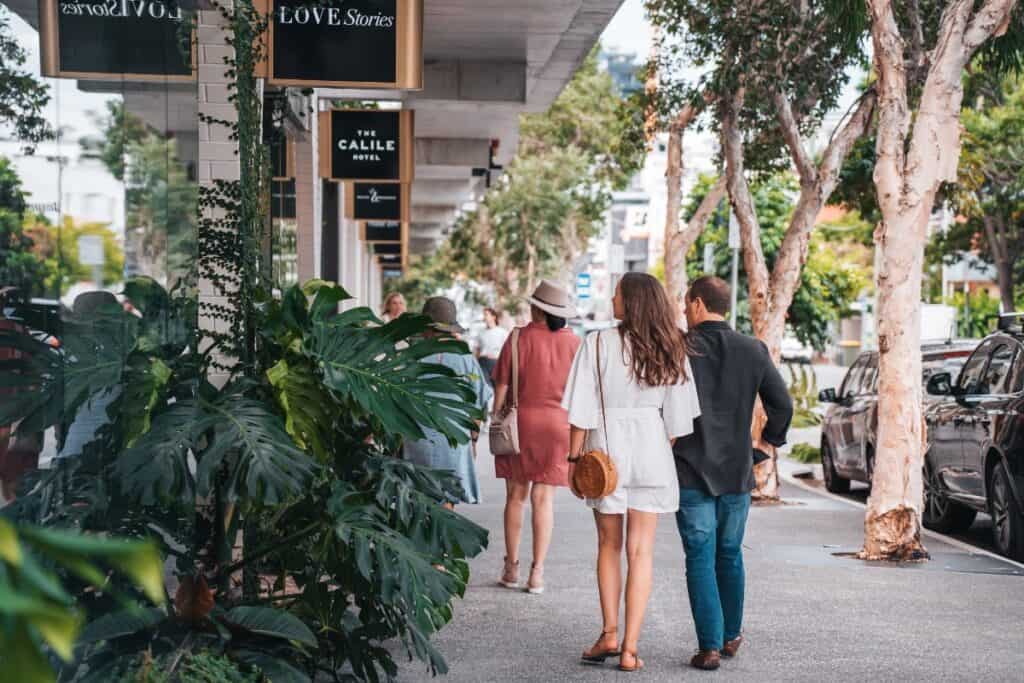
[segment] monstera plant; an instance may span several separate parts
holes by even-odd
[[[0,346],[18,351],[0,365],[0,384],[25,389],[0,407],[0,422],[34,434],[55,427],[65,441],[53,465],[24,480],[18,500],[0,514],[26,522],[156,542],[167,561],[165,606],[124,599],[122,592],[91,589],[58,564],[52,569],[68,581],[76,606],[88,616],[71,661],[62,668],[62,680],[114,681],[144,660],[171,671],[198,652],[232,660],[243,670],[277,681],[308,681],[324,673],[336,679],[390,680],[398,673],[389,641],[396,640],[435,673],[446,670],[429,637],[452,618],[451,601],[463,594],[468,580],[468,559],[486,547],[488,532],[439,504],[460,492],[457,478],[395,458],[404,438],[419,438],[430,427],[463,444],[480,418],[471,386],[447,368],[425,360],[438,353],[466,353],[462,342],[422,335],[430,320],[410,314],[384,325],[365,307],[336,313],[348,296],[338,285],[317,281],[288,289],[280,297],[258,294],[255,301],[256,352],[250,364],[237,363],[214,384],[211,369],[224,364],[196,324],[195,298],[165,290],[151,280],[136,279],[125,287],[132,309],[111,305],[63,320],[57,344],[23,328],[0,330]],[[100,409],[107,414],[102,426],[82,432],[82,420]]]

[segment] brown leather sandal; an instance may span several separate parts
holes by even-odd
[[[620,658],[619,670],[623,672],[633,673],[638,672],[644,668],[645,664],[639,657],[637,651],[630,651],[623,649],[620,656],[628,654],[634,658],[634,665],[631,667],[624,665]]]
[[[617,647],[612,649],[596,650],[604,636],[617,633],[617,627],[602,631],[596,644],[582,654],[581,659],[583,663],[592,663],[603,664],[606,659],[619,657],[621,653]]]

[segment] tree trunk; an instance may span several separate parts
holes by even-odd
[[[865,519],[864,559],[921,560],[929,557],[921,542],[920,525],[924,439],[921,399],[920,305],[923,256],[928,221],[940,183],[956,181],[960,146],[959,114],[963,95],[962,72],[978,47],[994,34],[1005,30],[1016,0],[989,0],[975,13],[973,0],[952,0],[944,11],[908,147],[907,143],[910,120],[905,61],[905,42],[899,31],[891,0],[869,0],[874,57],[879,89],[879,118],[874,177],[882,218],[875,235],[882,255],[878,279],[879,376],[878,439],[873,482]]]
[[[698,221],[699,229],[694,233],[694,223],[692,219],[684,232],[685,236],[681,235],[679,227],[682,198],[682,180],[684,167],[682,158],[683,138],[686,129],[698,113],[697,108],[691,104],[687,104],[670,127],[668,140],[666,177],[667,193],[664,239],[664,264],[666,289],[671,299],[677,306],[677,314],[685,293],[687,284],[686,263],[686,256],[693,243],[702,231],[714,209]],[[723,194],[719,190],[717,203]]]
[[[1001,303],[1003,312],[1007,313],[1015,311],[1014,288],[1014,269],[1016,253],[1016,248],[1009,246],[1005,226],[1005,222],[1002,216],[983,214],[982,219],[990,252],[995,263]]]

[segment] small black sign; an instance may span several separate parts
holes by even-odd
[[[388,111],[336,110],[331,112],[331,178],[343,180],[347,179],[370,180],[401,180],[401,160],[400,111]]]
[[[401,223],[394,222],[382,223],[369,222],[365,224],[364,241],[369,242],[401,242]]]
[[[380,243],[373,245],[375,255],[380,255],[384,254],[389,255],[401,255],[401,244],[381,244]]]
[[[193,74],[192,61],[191,32],[185,22],[190,21],[175,0],[84,0],[80,2],[53,1],[56,17],[43,23],[44,33],[54,29],[57,36],[44,37],[43,44],[57,50],[56,59],[44,53],[44,71],[52,71],[47,65],[55,65],[57,72],[77,74],[81,77],[127,76],[191,78]],[[44,11],[49,3],[43,3]]]
[[[397,79],[398,25],[398,0],[273,0],[272,5],[272,82],[287,83],[334,83],[378,85],[395,83]]]
[[[353,218],[357,220],[390,220],[399,221],[403,218],[401,214],[402,200],[402,186],[397,183],[353,183],[353,189]]]

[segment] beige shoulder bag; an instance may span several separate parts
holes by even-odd
[[[513,330],[511,338],[512,390],[511,398],[507,397],[504,405],[496,408],[489,427],[489,439],[490,449],[493,456],[516,455],[520,452],[518,421],[519,381],[519,359],[518,352],[519,328]]]

